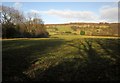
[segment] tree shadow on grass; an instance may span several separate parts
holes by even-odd
[[[93,49],[93,45],[91,44],[96,43],[96,40],[90,39],[89,40],[85,40],[85,43],[83,44],[84,48],[84,50],[86,53],[88,57],[87,60],[87,66],[83,68],[84,72],[79,72],[79,70],[77,74],[79,75],[74,79],[78,80],[81,78],[79,77],[83,77],[80,79],[91,81],[92,79],[92,81],[96,80],[99,81],[97,80],[101,81],[102,79],[102,81],[109,80],[119,80],[118,77],[117,75],[116,77],[116,73],[118,73],[114,67],[113,68],[114,64],[110,64],[113,62],[111,60],[106,58],[105,58],[100,57],[104,55],[102,55],[96,51],[98,49]],[[107,46],[106,49],[108,48]],[[106,56],[105,54],[104,56]]]
[[[3,48],[2,55],[2,64],[3,62],[2,69],[2,78],[3,82],[6,81],[30,81],[31,79],[22,72],[24,71],[30,66],[31,66],[32,63],[39,58],[42,57],[42,53],[43,54],[50,51],[51,50],[46,50],[50,47],[51,49],[52,50],[61,45],[64,44],[64,40],[60,39],[51,39],[47,40],[48,39],[44,40],[15,40],[3,41],[2,43],[3,47],[2,50]],[[38,53],[36,54],[40,54],[39,55],[35,55],[36,51]],[[8,48],[7,47],[7,46],[12,46]],[[15,47],[12,47],[13,46]]]
[[[40,73],[36,76],[37,77],[32,80],[35,81],[114,81],[119,80],[118,71],[115,67],[114,69],[114,67],[116,64],[117,63],[113,64],[113,62],[109,59],[100,57],[104,55],[101,55],[101,53],[97,53],[96,49],[93,48],[93,43],[95,43],[99,44],[99,42],[97,42],[101,40],[95,41],[97,40],[91,39],[85,39],[85,41],[84,43],[80,41],[79,40],[80,46],[79,48],[79,46],[77,47],[74,43],[72,44],[67,44],[71,46],[79,49],[78,52],[79,55],[82,56],[86,54],[88,56],[83,58],[82,59],[78,57],[79,58],[71,58],[63,59],[63,61],[57,65],[52,67],[50,67],[43,72],[37,72]],[[105,41],[104,39],[102,43],[105,43]],[[105,50],[108,48],[105,46],[107,48],[103,49]],[[113,51],[111,52],[116,52],[112,49]],[[84,50],[84,54],[83,51],[80,50]],[[102,44],[103,46],[105,45],[103,44]],[[108,41],[111,42],[113,41]],[[114,47],[115,43],[113,46]],[[118,64],[117,67],[118,69]],[[106,56],[105,54],[104,56]]]
[[[120,50],[119,52],[120,46],[120,39],[105,39],[107,40],[103,39],[105,40],[100,40],[96,42],[102,47],[100,48],[104,49],[105,53],[106,54],[102,53],[102,55],[106,56],[107,54],[108,58],[109,56],[111,60],[110,65],[106,70],[106,72],[109,72],[108,76],[112,78],[111,79],[115,80],[119,80],[120,76],[120,72],[119,74],[120,68]]]

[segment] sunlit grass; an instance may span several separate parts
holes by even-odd
[[[118,45],[120,45],[119,43],[119,39],[115,37],[99,37],[101,36],[95,37],[86,36],[70,35],[72,36],[64,35],[55,35],[49,38],[36,38],[8,39],[2,40],[3,42],[2,53],[3,51],[3,80],[17,80],[21,81],[28,80],[39,81],[52,80],[56,80],[60,81],[65,80],[63,81],[80,80],[118,80],[119,76],[115,74],[119,71],[115,70],[120,68],[117,66],[119,63],[119,54],[118,49],[119,49]]]
[[[110,39],[108,38],[112,39],[110,38],[115,39],[119,39],[120,37],[116,37],[104,36],[87,36],[75,35],[51,35],[51,37],[56,38],[68,39],[72,40],[70,39],[83,38],[107,38]]]

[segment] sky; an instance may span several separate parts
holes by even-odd
[[[1,2],[118,2],[120,0],[1,0]]]
[[[41,18],[42,18],[45,24],[56,24],[61,23],[78,22],[118,22],[118,2],[3,2],[2,5],[16,8],[17,9],[24,12],[24,14],[26,17],[28,13],[37,13],[40,17]]]

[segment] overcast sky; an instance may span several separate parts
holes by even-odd
[[[6,3],[2,3],[2,5],[11,6],[9,7],[14,7],[19,10],[24,12],[25,16],[28,12],[32,13],[36,13],[39,14],[41,18],[42,18],[45,23],[46,24],[61,23],[78,22],[118,22],[118,2],[4,2]]]

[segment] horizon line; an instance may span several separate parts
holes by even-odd
[[[45,25],[50,24],[65,24],[78,23],[110,23],[108,24],[113,23],[120,23],[120,22],[67,22],[65,23],[44,23]]]

